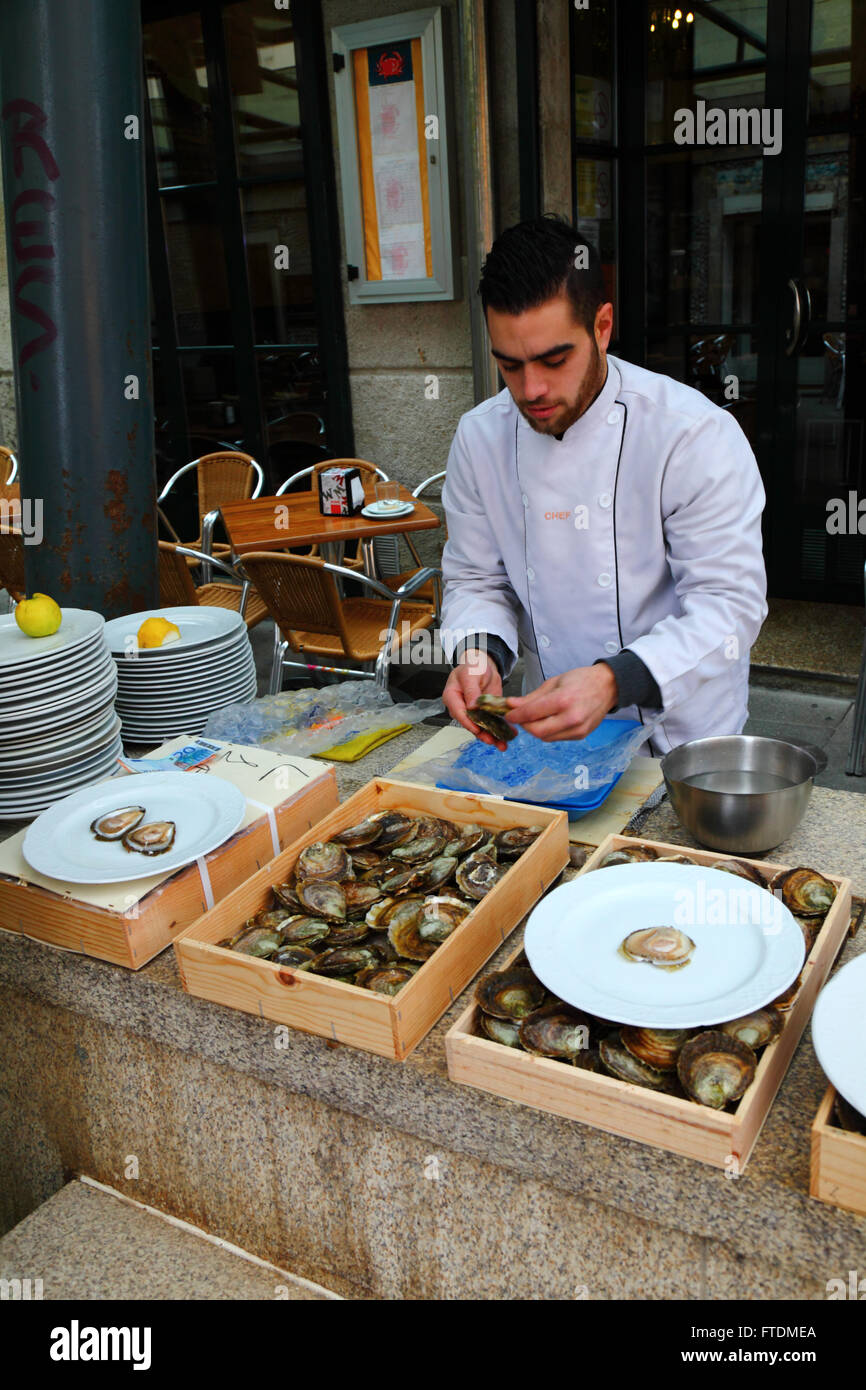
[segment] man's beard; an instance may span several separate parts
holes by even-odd
[[[581,386],[577,399],[562,416],[558,413],[547,420],[538,420],[522,407],[521,412],[533,430],[539,433],[561,435],[587,410],[603,388],[606,378],[606,362],[603,362],[597,343],[592,339],[592,360]]]

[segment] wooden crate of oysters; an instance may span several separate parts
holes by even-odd
[[[811,1169],[810,1194],[820,1200],[866,1216],[866,1116],[853,1108],[830,1084],[823,1098],[812,1127],[811,1136]]]
[[[775,893],[796,918],[804,937],[806,956],[800,975],[783,994],[749,1015],[704,1027],[665,1029],[623,1025],[586,1013],[557,999],[535,976],[521,947],[499,971],[482,975],[476,983],[473,1002],[445,1036],[448,1068],[451,1079],[730,1171],[742,1172],[821,989],[848,931],[851,912],[851,882],[807,866],[787,866],[613,834],[589,857],[578,878],[621,864],[661,861],[715,868]],[[649,932],[624,933],[622,953],[642,970],[660,964],[669,969],[688,957],[687,935],[665,929],[657,942]]]
[[[198,920],[174,944],[187,992],[398,1060],[404,1060],[569,861],[568,822],[565,813],[488,796],[443,791],[387,779],[374,779]]]

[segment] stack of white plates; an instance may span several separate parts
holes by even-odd
[[[64,608],[61,628],[50,637],[31,638],[21,633],[12,615],[0,617],[0,820],[28,820],[71,792],[105,779],[115,770],[117,757],[121,753],[120,722],[113,707],[118,683],[115,666],[106,646],[104,618],[93,611]]]
[[[122,736],[125,743],[154,744],[175,736],[200,734],[212,712],[233,703],[248,703],[256,697],[256,669],[246,626],[239,614],[223,609],[190,606],[152,610],[113,620],[106,625],[106,638],[117,668],[118,682],[116,710],[122,722]],[[177,625],[181,638],[160,648],[138,649],[137,632],[148,617],[162,617]]]

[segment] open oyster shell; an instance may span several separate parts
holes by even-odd
[[[148,856],[156,856],[167,852],[172,846],[175,840],[176,826],[174,821],[157,821],[139,825],[123,834],[122,843],[126,849]]]
[[[627,959],[670,970],[682,968],[688,963],[695,949],[695,942],[679,929],[667,926],[640,929],[629,934],[621,944],[620,951]]]
[[[113,811],[99,817],[91,823],[90,830],[98,841],[110,841],[121,840],[124,835],[140,824],[145,814],[145,808],[138,806],[126,806]]]

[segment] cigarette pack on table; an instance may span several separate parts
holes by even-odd
[[[103,885],[67,884],[41,875],[26,862],[21,851],[25,831],[0,844],[0,928],[19,932],[52,944],[137,969],[167,947],[178,934],[338,806],[335,771],[328,764],[272,752],[260,747],[211,742],[218,755],[205,766],[205,774],[231,780],[247,797],[247,812],[241,827],[226,842],[192,864],[169,873],[155,871],[149,878]],[[184,765],[192,740],[182,737],[164,745],[149,760],[136,760],[136,772],[149,761],[158,772],[171,754],[173,766]],[[193,767],[186,776],[204,775]]]
[[[323,515],[349,516],[357,514],[364,506],[364,489],[359,468],[352,468],[335,467],[322,470],[318,475],[318,485],[320,510]]]

